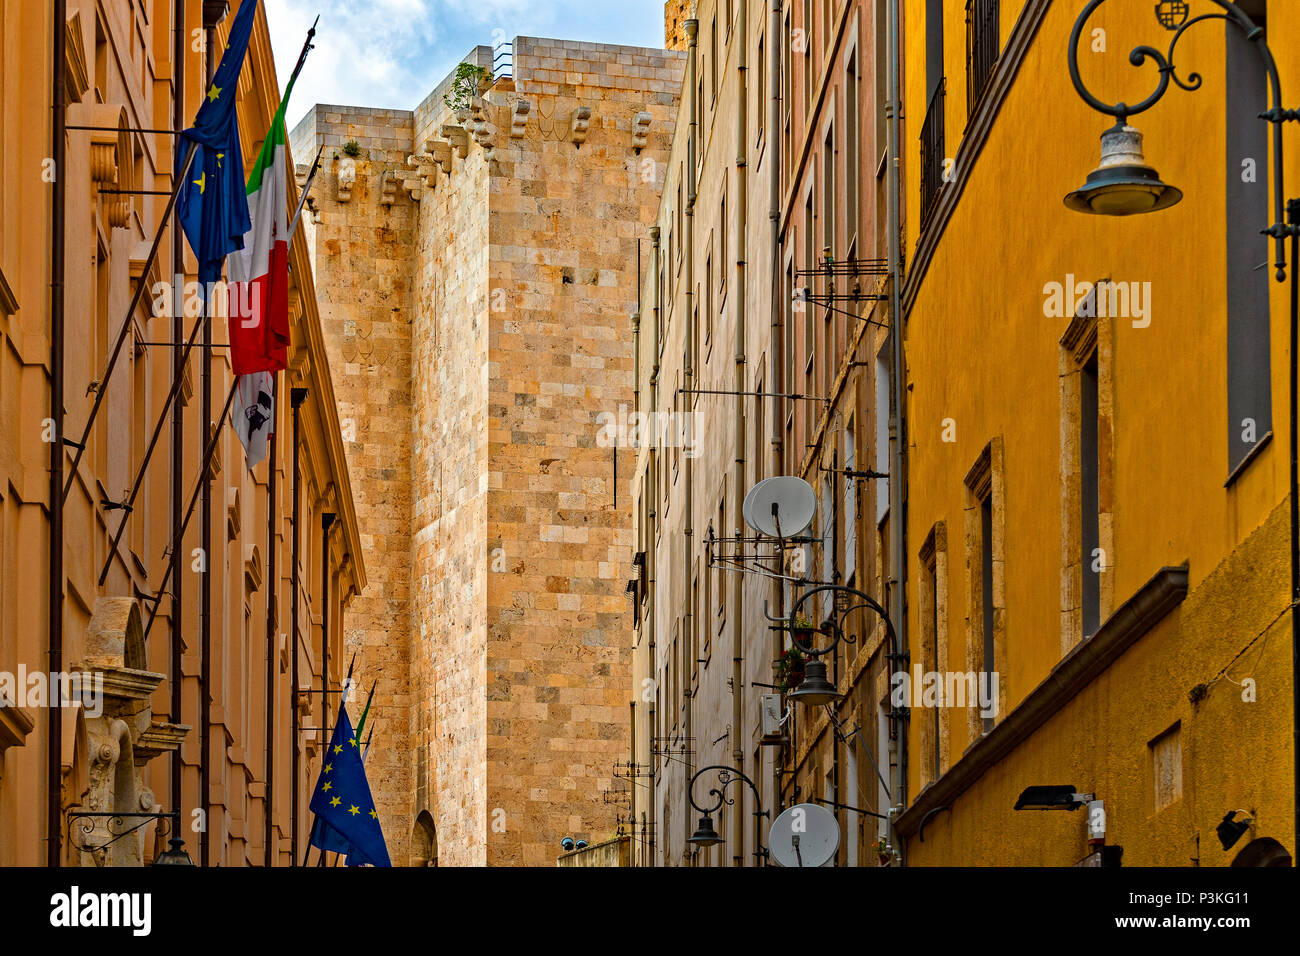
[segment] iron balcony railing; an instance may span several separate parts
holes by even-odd
[[[944,159],[944,112],[946,79],[941,78],[932,96],[926,112],[921,132],[921,219],[923,223],[928,219],[942,183]]]
[[[999,0],[967,0],[966,9],[967,39],[967,80],[968,116],[972,115],[991,77],[999,56]]]

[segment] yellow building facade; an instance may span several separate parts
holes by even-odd
[[[1062,204],[1098,161],[1097,136],[1115,121],[1087,106],[1072,86],[1065,51],[1082,2],[930,3],[908,0],[904,5],[905,228],[906,280],[908,647],[919,671],[997,673],[997,706],[924,708],[913,699],[908,730],[908,804],[896,822],[909,865],[1069,865],[1083,860],[1101,844],[1122,847],[1123,865],[1201,866],[1290,861],[1295,839],[1288,495],[1288,287],[1272,280],[1273,246],[1257,233],[1273,222],[1268,152],[1262,140],[1267,89],[1254,51],[1218,19],[1192,25],[1176,46],[1176,75],[1204,77],[1195,93],[1178,88],[1128,122],[1145,134],[1146,160],[1185,195],[1173,208],[1126,218],[1083,215]],[[1141,43],[1165,50],[1173,37],[1147,2],[1101,4],[1081,33],[1078,70],[1100,101],[1139,103],[1161,78],[1153,62],[1132,66],[1128,52]],[[1278,62],[1284,99],[1300,88],[1300,13],[1287,3],[1241,4],[1264,28]],[[1013,808],[1027,786],[1068,785],[1103,802],[1104,836],[1088,831],[1096,815],[1016,812]],[[1215,836],[1226,814],[1250,827],[1229,850]],[[1290,185],[1300,172],[1293,129],[1284,162]],[[1205,1],[1191,4],[1191,18],[1220,9]]]

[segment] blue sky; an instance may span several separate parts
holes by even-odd
[[[439,0],[265,0],[279,80],[284,86],[314,17],[320,15],[315,48],[308,59],[289,106],[289,129],[317,102],[376,107],[413,109],[473,46],[524,35],[658,47],[663,45],[663,0]]]

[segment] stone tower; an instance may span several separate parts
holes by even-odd
[[[492,50],[478,46],[464,61],[486,69],[483,82],[452,109],[453,73],[414,112],[317,105],[294,131],[291,144],[302,174],[319,147],[325,148],[306,221],[371,586],[352,606],[343,626],[363,696],[375,682],[370,780],[395,862],[437,860],[442,865],[552,864],[564,835],[593,840],[613,835],[617,810],[603,795],[614,788],[612,766],[626,754],[632,630],[625,584],[631,575],[630,451],[621,454],[616,508],[614,449],[602,446],[598,416],[633,402],[631,314],[637,309],[639,242],[655,219],[684,66],[678,52],[520,37],[513,44],[513,76],[492,75]]]

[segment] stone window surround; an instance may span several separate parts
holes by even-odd
[[[966,655],[967,671],[978,672],[984,671],[982,534],[980,508],[985,499],[992,499],[992,583],[994,663],[998,677],[998,712],[994,717],[995,724],[1005,716],[1010,691],[1006,675],[1007,650],[1005,582],[1005,474],[1002,436],[995,436],[983,449],[964,479],[964,521],[968,591],[968,607],[966,627]],[[984,722],[977,703],[968,708],[970,740],[975,742],[985,733]]]
[[[922,572],[918,580],[922,670],[933,670],[942,674],[948,661],[949,596],[948,591],[948,557],[946,521],[940,520],[933,525],[918,554]],[[937,707],[937,721],[923,718],[919,723],[920,768],[922,779],[928,782],[936,780],[949,765],[951,731],[946,707]],[[938,736],[939,757],[938,766],[934,766],[935,739],[936,732]],[[934,585],[929,584],[930,572],[934,577]],[[913,711],[918,703],[913,700]]]
[[[1098,543],[1104,562],[1099,578],[1100,599],[1098,620],[1103,623],[1114,609],[1114,494],[1115,464],[1113,452],[1114,418],[1114,323],[1110,317],[1075,315],[1060,339],[1061,455],[1061,516],[1062,526],[1061,583],[1061,651],[1064,656],[1083,639],[1082,584],[1082,531],[1079,521],[1081,506],[1081,463],[1080,430],[1082,370],[1095,355],[1097,367],[1098,437]],[[1094,290],[1107,280],[1096,282]]]

